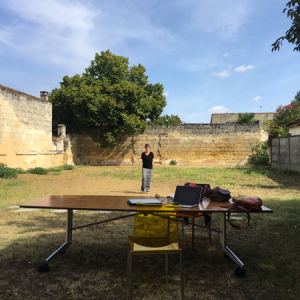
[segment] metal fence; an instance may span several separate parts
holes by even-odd
[[[300,172],[300,135],[295,135],[293,136],[274,138],[271,141],[270,157],[271,163],[271,167],[273,168],[285,170],[291,170],[295,171]]]

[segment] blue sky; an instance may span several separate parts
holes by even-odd
[[[94,58],[95,53],[109,49],[112,53],[128,57],[131,65],[140,63],[145,66],[151,83],[161,82],[164,86],[168,104],[163,113],[179,115],[186,123],[208,123],[212,112],[259,112],[261,107],[261,112],[274,112],[278,106],[288,104],[300,89],[300,53],[292,51],[294,46],[285,42],[279,52],[271,52],[271,44],[289,29],[292,22],[282,12],[288,0],[212,0],[208,1],[192,0],[112,0],[108,1],[52,0],[0,0],[0,84],[38,97],[41,90],[51,91],[54,87],[59,87],[59,83],[64,75],[81,74]]]

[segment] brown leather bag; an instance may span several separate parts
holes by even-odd
[[[260,198],[256,197],[243,197],[245,198],[237,199],[232,199],[234,203],[235,204],[230,205],[227,210],[228,216],[228,221],[231,226],[235,229],[240,230],[245,230],[249,227],[250,221],[250,216],[249,211],[254,210],[258,211],[262,210],[262,201]],[[232,211],[233,208],[236,211],[240,211],[245,212],[247,213],[248,221],[248,226],[246,227],[238,226],[230,222],[230,215]]]
[[[221,189],[218,187],[212,189],[208,188],[205,189],[205,193],[210,200],[214,202],[227,202],[231,197],[230,192],[229,190]]]

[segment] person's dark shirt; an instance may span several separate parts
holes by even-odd
[[[154,157],[153,153],[151,151],[147,156],[144,151],[141,156],[141,158],[143,162],[143,168],[151,169],[153,168],[152,161]]]

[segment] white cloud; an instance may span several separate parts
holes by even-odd
[[[252,67],[254,66],[250,65],[246,67],[243,65],[239,67],[236,67],[234,70],[238,72],[246,72],[244,71],[254,68]]]
[[[168,92],[165,92],[163,95],[167,97],[169,94]]]
[[[214,106],[214,107],[208,110],[208,112],[215,113],[223,113],[228,112],[228,108],[227,108],[223,106]]]
[[[221,70],[223,71],[216,73],[218,72],[214,72],[213,75],[214,76],[218,76],[223,78],[225,77],[229,77],[230,75],[230,70],[228,69],[224,69],[226,70]]]
[[[258,96],[257,96],[251,100],[254,101],[254,102],[262,99],[262,97]]]
[[[223,55],[224,57],[228,57],[229,55],[229,53],[224,53]]]
[[[168,48],[173,36],[169,29],[157,24],[153,24],[149,16],[140,12],[132,6],[120,5],[117,10],[106,3],[100,4],[91,1],[53,0],[49,1],[31,0],[4,0],[6,9],[19,20],[5,32],[4,37],[0,28],[0,44],[15,50],[27,59],[38,60],[55,64],[61,67],[67,67],[70,73],[74,72],[82,72],[88,64],[94,57],[96,52],[109,49],[113,52],[116,47],[126,48],[126,41],[131,40],[138,40],[146,43],[161,50]]]

